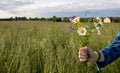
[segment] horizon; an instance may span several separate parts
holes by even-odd
[[[40,18],[45,18],[45,19],[53,18],[53,17],[25,17],[25,16],[15,16],[15,17],[13,17],[11,16],[12,17],[0,18],[0,19],[10,19],[10,18],[15,18],[15,17],[22,18],[22,17],[25,17],[25,18],[30,19],[30,18],[33,18],[34,19],[34,18],[37,18],[40,19]],[[107,17],[107,16],[101,16],[100,18],[120,18],[120,16],[109,16]],[[69,17],[66,16],[66,17],[58,17],[58,16],[55,16],[59,18],[68,18],[71,17],[70,15]],[[79,17],[79,18],[96,18],[96,17]],[[78,17],[78,16],[77,17]]]

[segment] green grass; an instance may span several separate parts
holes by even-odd
[[[97,72],[97,68],[95,64],[87,64],[87,66],[83,63],[79,62],[78,56],[78,52],[80,47],[84,47],[79,43],[81,43],[80,40],[81,40],[76,31],[71,31],[65,32],[65,28],[67,28],[72,23],[60,22],[61,23],[54,22],[50,22],[30,21],[13,21],[9,22],[5,21],[7,22],[0,22],[0,73],[95,73]],[[101,35],[96,35],[96,33],[93,33],[90,38],[88,46],[92,48],[94,50],[99,50],[109,45],[110,45],[117,33],[120,29],[120,23],[112,23],[110,24],[105,24],[103,28],[99,29],[101,30]],[[102,72],[103,73],[119,73],[119,60],[120,62],[119,58],[118,60],[106,67]],[[85,23],[86,25],[92,23]]]

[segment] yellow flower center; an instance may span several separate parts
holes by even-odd
[[[77,24],[78,28],[79,27],[83,26],[83,23],[79,22]]]
[[[84,33],[85,31],[82,29],[81,28],[80,33]]]

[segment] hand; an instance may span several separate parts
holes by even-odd
[[[87,62],[85,61],[90,62],[95,62],[96,60],[96,55],[93,50],[87,47],[82,47],[84,48],[80,48],[79,51],[79,60],[82,62]]]
[[[90,62],[95,62],[97,57],[95,52],[90,48],[86,47],[82,47],[84,48],[80,48],[79,51],[79,60],[82,62],[87,62],[85,61]],[[104,62],[105,60],[104,54],[100,51],[99,50],[100,56],[100,57],[98,61],[99,62]]]

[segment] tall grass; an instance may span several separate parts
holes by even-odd
[[[30,21],[17,21],[9,22],[5,21],[7,22],[0,22],[0,73],[95,73],[97,72],[97,68],[95,64],[88,64],[88,66],[87,67],[83,66],[85,65],[84,63],[80,63],[78,59],[78,52],[80,47],[84,47],[80,44],[80,39],[76,32],[77,31],[70,31],[66,32],[65,29],[66,28],[70,25],[72,25],[70,23],[60,22],[61,23],[54,22],[50,22]],[[120,28],[120,24],[113,23],[111,24],[105,24],[103,28],[101,28],[101,35],[92,34],[92,36],[90,37],[88,46],[92,48],[94,50],[99,50],[107,46],[108,45],[110,45]],[[101,72],[103,73],[119,73],[119,60],[118,60],[107,67]],[[87,23],[85,24],[89,24],[93,25],[91,23]]]

